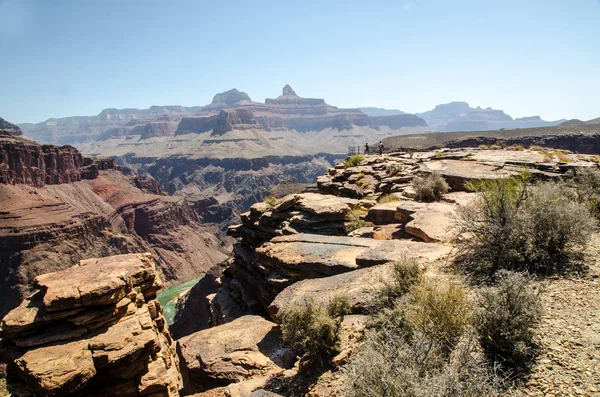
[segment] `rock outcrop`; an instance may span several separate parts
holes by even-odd
[[[294,352],[284,346],[278,326],[259,316],[243,316],[229,323],[204,330],[178,340],[178,349],[181,359],[185,387],[187,392],[196,392],[243,381],[248,379],[281,373],[284,369],[292,367],[296,359]]]
[[[107,396],[178,396],[180,379],[178,357],[155,294],[162,284],[150,254],[131,254],[104,258],[82,260],[79,265],[58,272],[41,275],[35,279],[37,291],[1,320],[0,333],[3,339],[0,349],[3,358],[8,364],[8,390],[15,396]]]
[[[21,129],[16,125],[9,122],[0,117],[0,133],[7,133],[14,136],[19,136],[23,135],[23,133]]]
[[[214,127],[213,128],[213,135],[220,135],[233,130],[258,129],[262,129],[262,127],[256,119],[251,111],[243,108],[236,108],[238,109],[222,110],[217,119]]]

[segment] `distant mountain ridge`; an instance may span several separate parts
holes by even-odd
[[[424,119],[433,131],[441,132],[496,130],[504,128],[526,128],[554,126],[559,124],[566,120],[548,121],[544,121],[538,116],[523,117],[514,119],[502,110],[493,109],[489,107],[485,109],[479,107],[473,108],[466,102],[458,101],[437,105],[433,110],[415,114]]]
[[[127,108],[123,109],[107,108],[95,116],[78,116],[62,118],[52,118],[38,124],[24,123],[19,125],[25,135],[42,143],[65,144],[80,144],[111,139],[146,139],[154,137],[171,136],[188,133],[203,133],[215,127],[221,111],[234,108],[246,108],[264,129],[289,129],[301,132],[335,128],[339,130],[350,129],[354,126],[378,128],[384,126],[394,129],[405,127],[428,127],[437,132],[467,131],[541,127],[558,125],[566,120],[546,121],[537,116],[513,118],[502,110],[481,107],[473,108],[466,102],[453,102],[437,105],[434,109],[413,115],[400,110],[369,107],[342,109],[329,105],[322,99],[301,97],[287,84],[279,97],[267,100],[263,103],[253,101],[247,93],[234,89],[216,94],[210,104],[203,106],[153,106],[147,109]],[[228,119],[227,115],[221,115],[222,120]]]

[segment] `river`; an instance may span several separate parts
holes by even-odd
[[[173,322],[176,310],[176,305],[178,300],[180,296],[184,294],[196,284],[202,277],[200,277],[189,281],[183,284],[178,285],[162,291],[157,295],[158,300],[161,305],[163,310],[164,316],[168,324],[171,325]]]

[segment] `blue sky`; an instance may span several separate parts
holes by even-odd
[[[248,93],[255,101],[278,96],[283,86],[289,83],[300,96],[325,98],[328,103],[341,107],[374,106],[399,109],[409,112],[423,112],[440,103],[463,99],[473,106],[500,108],[515,117],[538,114],[547,119],[572,118],[588,119],[600,116],[600,0],[388,0],[384,1],[270,0],[241,1],[69,0],[0,0],[0,85],[0,116],[12,122],[39,122],[51,117],[98,114],[103,108],[146,107],[153,105],[203,105],[210,102],[214,94],[234,87]]]

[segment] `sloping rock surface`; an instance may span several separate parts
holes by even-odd
[[[295,360],[295,354],[285,347],[281,339],[277,325],[257,316],[243,316],[229,323],[204,330],[182,338],[178,342],[178,349],[181,360],[186,389],[190,391],[202,391],[210,388],[227,385],[255,377],[282,372],[284,368],[288,368],[292,366]]]
[[[149,395],[178,396],[180,377],[175,347],[155,295],[162,284],[150,254],[129,254],[104,258],[83,260],[79,265],[62,271],[42,275],[36,278],[37,292],[4,317],[0,325],[0,335],[3,339],[0,353],[9,366],[9,388],[12,382],[21,385],[14,390],[26,390],[40,396],[97,396],[106,395],[145,396]]]

